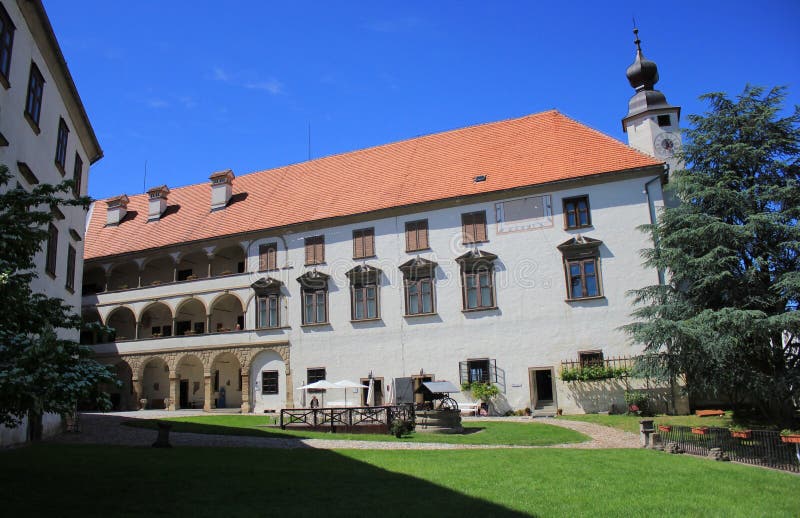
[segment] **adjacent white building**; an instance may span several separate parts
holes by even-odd
[[[0,1],[0,163],[6,165],[16,178],[3,189],[20,187],[28,190],[38,184],[59,183],[65,179],[76,179],[75,196],[86,194],[89,166],[102,157],[102,152],[41,2],[34,0]],[[61,298],[76,309],[81,307],[81,288],[86,210],[78,207],[62,207],[50,228],[50,237],[36,259],[38,277],[31,285],[34,291]],[[0,428],[0,445],[24,441],[27,429],[25,425],[12,429]],[[60,425],[60,416],[45,416],[45,434],[54,432]]]
[[[376,404],[400,398],[396,387],[409,384],[413,390],[424,380],[491,381],[502,389],[496,410],[530,408],[541,413],[598,411],[622,404],[623,382],[564,383],[558,379],[562,363],[624,362],[641,351],[618,329],[631,320],[630,290],[659,282],[658,271],[642,267],[640,251],[653,245],[637,227],[652,222],[663,205],[662,186],[667,180],[666,164],[655,154],[656,133],[678,129],[677,109],[664,103],[652,107],[655,66],[639,53],[628,74],[636,92],[624,124],[635,150],[555,111],[455,130],[240,176],[228,170],[211,174],[208,182],[181,188],[155,187],[146,194],[123,195],[95,203],[88,222],[83,306],[85,320],[104,322],[116,331],[110,336],[88,331],[82,336],[102,360],[115,365],[125,386],[113,396],[119,408],[241,408],[242,412],[267,412],[306,404],[298,387],[322,379],[376,380]],[[366,404],[366,393],[326,393],[328,405]]]

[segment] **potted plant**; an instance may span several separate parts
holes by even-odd
[[[486,414],[482,414],[479,410],[478,415],[487,415],[488,413],[490,401],[500,393],[499,389],[495,384],[480,382],[476,381],[476,382],[462,384],[462,391],[469,391],[474,400],[481,400],[481,407],[485,410]]]
[[[782,442],[787,443],[793,443],[800,444],[800,430],[785,429],[780,432]]]
[[[750,439],[753,431],[743,426],[735,425],[730,428],[731,436],[735,438],[746,439]]]
[[[693,434],[704,435],[708,434],[709,428],[708,426],[699,426],[695,427],[692,427],[691,431]]]
[[[661,432],[670,432],[672,428],[672,426],[670,425],[658,425],[658,430]]]

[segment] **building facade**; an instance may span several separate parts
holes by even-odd
[[[211,174],[207,183],[178,188],[155,187],[143,195],[122,195],[95,203],[88,221],[83,305],[86,322],[102,322],[115,330],[110,336],[87,329],[81,339],[93,345],[99,358],[115,366],[124,386],[113,395],[118,408],[233,408],[259,413],[306,405],[300,386],[322,379],[375,380],[375,404],[397,400],[396,379],[411,379],[415,387],[424,380],[491,381],[502,389],[494,411],[529,408],[536,412],[594,412],[622,404],[622,382],[564,383],[558,377],[563,362],[595,363],[613,359],[623,362],[641,351],[618,328],[630,321],[632,308],[627,291],[659,282],[658,271],[642,267],[640,251],[653,245],[637,227],[653,222],[663,204],[662,185],[667,180],[665,163],[642,143],[643,153],[553,111],[441,133],[237,177],[229,170]],[[326,405],[366,404],[366,390],[345,393],[327,392]],[[629,136],[657,115],[646,107],[626,117]],[[633,87],[643,76],[652,89],[650,73],[629,73]]]
[[[66,179],[75,179],[76,185],[73,196],[86,195],[89,166],[102,157],[102,152],[41,2],[29,0],[0,1],[0,164],[6,165],[14,176],[14,181],[0,189],[20,188],[29,189],[38,184],[56,184]],[[81,290],[86,210],[79,207],[61,207],[49,229],[49,238],[35,259],[38,277],[31,283],[34,291],[62,299],[77,310],[82,305]],[[11,429],[0,427],[0,445],[24,441],[27,426]],[[60,416],[45,416],[45,434],[57,430],[60,425]],[[68,335],[77,340],[77,331]]]

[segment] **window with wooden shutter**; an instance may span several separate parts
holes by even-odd
[[[429,248],[428,239],[428,221],[426,220],[420,220],[408,222],[406,224],[406,251],[411,251],[424,250]]]
[[[259,245],[259,270],[261,271],[277,269],[277,243],[271,243],[267,244]]]
[[[311,265],[324,263],[325,260],[324,255],[324,236],[316,236],[312,237],[305,238],[305,265]]]
[[[70,292],[74,291],[75,265],[76,267],[76,249],[70,245],[68,246],[67,265],[66,282],[65,286]]]
[[[46,254],[46,258],[45,271],[52,276],[56,275],[57,252],[58,240],[58,230],[54,225],[50,224],[49,227]]]
[[[374,228],[369,228],[365,229],[353,230],[353,257],[356,259],[361,258],[372,257],[375,255],[374,246]]]
[[[479,211],[477,212],[462,214],[462,223],[463,243],[467,244],[485,242],[487,241],[486,222],[486,215],[485,211]]]

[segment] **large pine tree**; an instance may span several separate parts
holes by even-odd
[[[62,300],[31,291],[31,281],[37,276],[34,258],[48,237],[48,227],[58,207],[72,205],[87,206],[89,198],[73,199],[71,179],[58,185],[40,184],[29,190],[7,187],[12,178],[5,165],[0,165],[0,277],[0,300],[3,306],[0,316],[0,424],[15,426],[27,415],[30,439],[41,438],[41,419],[44,412],[68,414],[75,410],[77,401],[93,393],[100,382],[116,383],[109,369],[91,359],[92,353],[89,348],[65,338],[65,330],[80,329],[80,317]]]
[[[789,425],[800,400],[800,313],[797,306],[800,296],[800,106],[787,115],[783,109],[784,88],[747,87],[735,100],[720,92],[700,97],[710,106],[706,114],[689,116],[692,129],[686,131],[686,144],[681,154],[686,168],[673,173],[668,189],[679,203],[664,210],[657,224],[644,227],[654,237],[655,248],[645,251],[645,263],[668,273],[668,283],[634,291],[636,322],[624,327],[634,340],[646,345],[641,370],[661,377],[685,376],[691,394],[727,397],[734,405],[753,404],[769,421]]]

